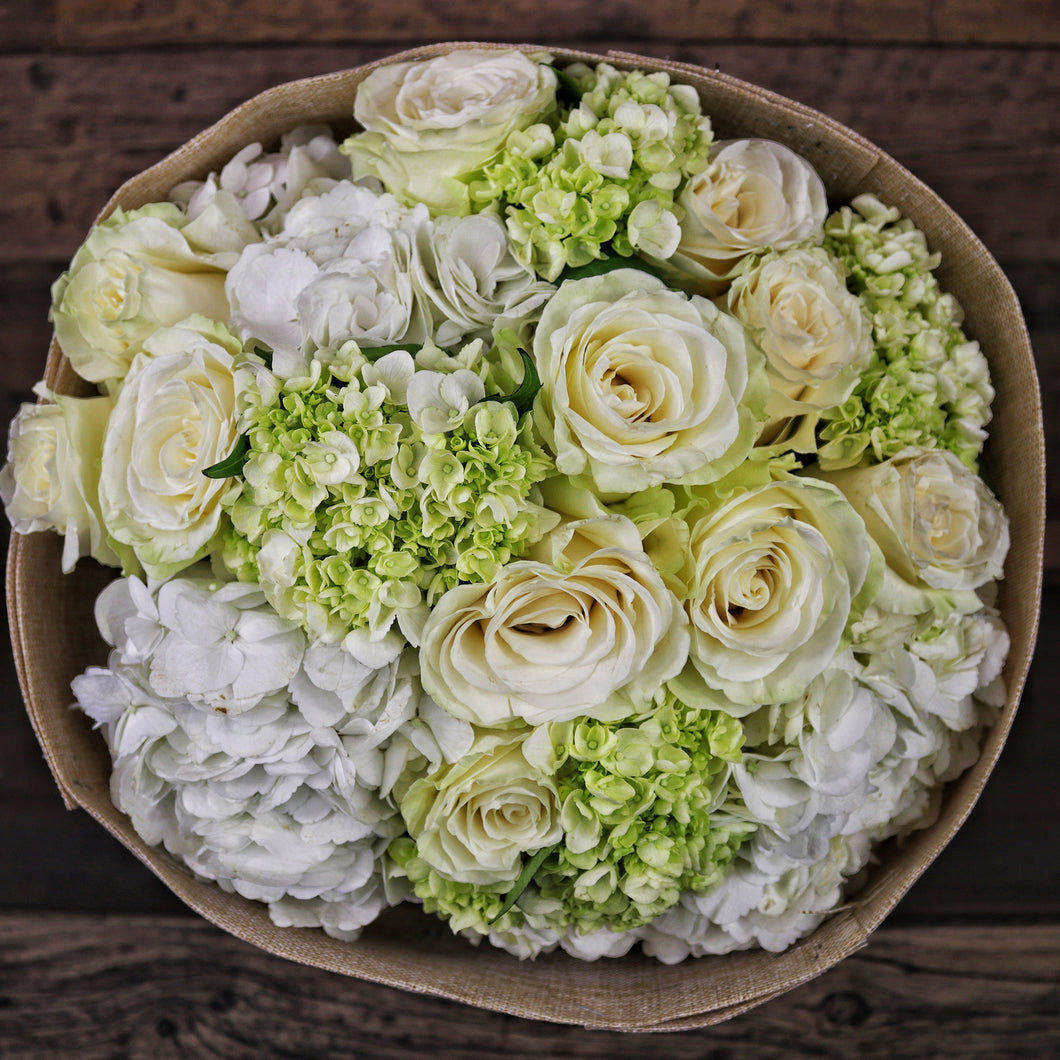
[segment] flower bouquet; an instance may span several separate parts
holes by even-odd
[[[52,290],[56,343],[39,397],[14,420],[0,491],[17,532],[12,548],[8,587],[16,655],[30,711],[65,797],[89,808],[205,916],[269,949],[323,967],[545,1018],[613,1027],[690,1026],[720,1019],[817,973],[860,944],[969,812],[1004,739],[1029,661],[1040,582],[1041,426],[1025,329],[998,267],[954,216],[890,159],[822,116],[721,75],[647,59],[485,46],[443,46],[265,93],[119,192]]]

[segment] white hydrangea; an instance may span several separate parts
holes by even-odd
[[[721,954],[757,946],[772,952],[780,952],[817,927],[841,899],[846,879],[865,865],[869,855],[869,840],[863,837],[833,839],[825,856],[809,865],[792,864],[784,873],[770,878],[741,858],[719,886],[705,898],[688,892],[679,904],[644,929],[643,951],[665,963],[676,963],[687,957]]]
[[[238,713],[254,706],[265,695],[285,689],[300,668],[306,637],[298,624],[281,618],[265,606],[265,596],[258,586],[236,582],[219,582],[207,576],[176,578],[160,585],[153,595],[135,578],[117,580],[105,589],[97,601],[97,623],[125,662],[149,661],[148,687],[159,696],[182,699],[220,713]]]
[[[519,322],[539,310],[554,289],[515,259],[509,248],[503,223],[491,214],[432,220],[422,204],[407,209],[393,197],[343,180],[295,202],[275,235],[247,249],[229,273],[226,291],[232,307],[232,326],[246,339],[307,350],[334,349],[350,338],[370,347],[405,342],[420,345],[430,339],[447,348],[470,339],[489,337],[495,329]]]
[[[268,903],[273,920],[280,925],[319,926],[339,938],[351,938],[391,902],[383,880],[383,857],[390,839],[404,830],[400,817],[386,796],[395,776],[459,757],[471,742],[471,727],[446,716],[421,693],[413,656],[394,644],[306,645],[303,632],[273,613],[257,586],[214,582],[201,573],[195,577],[174,579],[152,590],[133,577],[112,583],[97,600],[99,629],[113,646],[108,668],[92,668],[72,683],[78,704],[102,729],[113,757],[112,798],[147,843],[163,846],[201,876],[245,897]],[[399,727],[419,735],[395,740]],[[179,692],[183,680],[193,692]]]
[[[190,219],[194,221],[223,193],[233,196],[245,218],[265,231],[273,231],[278,222],[309,187],[346,178],[350,173],[349,161],[339,150],[329,128],[323,125],[298,126],[282,137],[279,152],[266,152],[261,143],[251,143],[238,152],[219,172],[213,172],[203,181],[188,181],[177,186],[170,192],[170,200],[182,206]]]
[[[442,347],[453,346],[470,338],[487,337],[491,332],[528,317],[541,308],[555,289],[552,284],[537,279],[535,274],[512,255],[503,223],[493,214],[477,214],[466,217],[438,217],[430,227],[424,226],[417,230],[416,256],[410,270],[411,279],[435,340]]]
[[[991,607],[967,615],[954,612],[943,619],[932,622],[902,645],[885,652],[867,656],[863,680],[901,713],[912,716],[916,713],[936,717],[954,731],[961,731],[981,722],[976,700],[998,706],[1005,700],[999,678],[1009,645],[1009,638],[997,611]]]
[[[872,843],[931,824],[939,810],[942,785],[963,773],[978,758],[982,726],[994,721],[1005,696],[1000,674],[1009,642],[996,610],[986,607],[974,614],[895,616],[873,609],[858,626],[854,653],[846,652],[795,702],[763,707],[744,718],[746,741],[743,761],[732,768],[736,793],[719,812],[753,820],[761,825],[716,886],[703,894],[685,894],[678,905],[644,929],[644,951],[667,963],[756,946],[778,952],[816,928],[866,863]]]
[[[815,795],[816,811],[837,815],[847,812],[865,798],[868,774],[893,746],[897,727],[888,705],[854,677],[858,665],[847,652],[831,667],[815,679],[801,697],[792,703],[763,707],[745,720],[746,745],[754,749],[745,756],[747,764],[736,768],[744,796],[753,796],[769,775],[768,764],[780,762],[790,777],[789,785],[801,786]],[[776,828],[776,818],[763,822]]]
[[[520,901],[527,915],[524,923],[504,929],[491,928],[486,935],[471,927],[458,933],[477,947],[485,937],[496,948],[502,949],[521,960],[532,959],[560,948],[570,956],[583,961],[623,957],[645,935],[645,927],[617,932],[606,926],[584,934],[571,927],[561,930],[550,924],[548,916],[535,913],[535,904],[548,905],[548,900],[528,896]]]

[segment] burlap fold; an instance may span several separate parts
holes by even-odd
[[[1012,524],[1012,545],[998,602],[1013,641],[1005,672],[1009,696],[1000,722],[987,736],[979,762],[944,792],[939,820],[901,845],[886,844],[862,891],[806,939],[779,955],[755,951],[665,965],[639,955],[587,964],[558,953],[523,962],[487,945],[475,948],[412,906],[388,912],[355,943],[339,943],[317,930],[280,929],[272,924],[264,907],[197,880],[162,851],[145,845],[109,801],[110,760],[102,740],[82,714],[71,709],[70,680],[88,665],[103,665],[107,656],[92,619],[93,597],[112,574],[84,561],[71,577],[60,574],[61,541],[55,534],[13,535],[7,570],[7,598],[16,664],[29,715],[67,806],[83,806],[199,913],[226,930],[274,954],[336,972],[526,1017],[598,1028],[630,1030],[677,1030],[717,1023],[813,978],[858,948],[955,833],[980,794],[1009,731],[1030,663],[1040,607],[1045,488],[1042,414],[1031,349],[1016,297],[996,262],[963,222],[931,191],[880,149],[819,112],[719,72],[633,55],[612,53],[604,57],[617,65],[663,70],[699,90],[718,137],[756,136],[785,142],[815,165],[835,203],[869,190],[913,219],[942,256],[939,280],[966,309],[965,329],[980,342],[990,362],[997,394],[987,460]],[[129,209],[162,198],[180,181],[204,177],[249,142],[274,143],[287,128],[309,121],[326,121],[340,130],[350,128],[354,88],[376,64],[282,85],[253,98],[118,190],[101,215],[120,205]],[[48,385],[62,392],[88,394],[53,341],[45,372]],[[381,62],[438,55],[468,45],[451,43],[404,52]],[[601,55],[520,45],[572,60],[599,61]]]

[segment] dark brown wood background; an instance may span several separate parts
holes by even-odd
[[[0,0],[0,419],[6,424],[41,373],[48,338],[48,291],[111,190],[247,97],[275,83],[354,65],[432,40],[508,40],[665,56],[721,69],[824,110],[880,145],[941,194],[968,222],[1006,269],[1024,306],[1039,366],[1050,457],[1060,457],[1060,137],[1060,16],[1055,0],[728,0],[515,0],[489,5],[466,0],[308,0],[288,5],[248,0]],[[535,1023],[296,967],[222,934],[183,907],[147,870],[83,813],[64,811],[23,711],[9,652],[0,665],[0,1049],[2,1057],[303,1057],[408,1058],[697,1057],[1047,1057],[1060,1055],[1060,740],[1056,651],[1060,618],[1060,478],[1049,481],[1050,531],[1039,653],[1010,742],[967,825],[863,950],[811,984],[716,1028],[651,1039]]]

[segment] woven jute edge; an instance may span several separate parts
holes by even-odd
[[[60,541],[53,535],[12,536],[7,572],[7,597],[16,667],[30,718],[66,805],[84,807],[191,907],[224,930],[280,957],[360,978],[533,1019],[611,1030],[674,1031],[712,1025],[806,982],[857,950],[954,834],[974,806],[1007,737],[1031,661],[1039,614],[1045,514],[1044,436],[1039,392],[1030,344],[1016,297],[998,265],[970,230],[932,191],[869,141],[817,111],[720,72],[626,53],[601,54],[520,44],[525,52],[547,52],[559,58],[663,70],[699,89],[718,136],[758,136],[784,141],[815,164],[836,203],[870,190],[914,220],[944,257],[939,279],[967,308],[966,330],[980,341],[990,361],[998,395],[987,459],[1012,523],[1012,547],[998,600],[1013,641],[1005,672],[1009,695],[1000,721],[988,734],[978,764],[942,793],[938,820],[930,827],[883,847],[863,889],[810,936],[783,953],[744,952],[668,966],[636,954],[615,961],[579,962],[559,952],[524,963],[488,946],[473,948],[412,907],[389,911],[354,944],[337,942],[317,931],[282,930],[271,923],[264,907],[197,880],[164,852],[145,845],[109,801],[109,754],[83,714],[71,709],[70,678],[107,657],[92,620],[93,597],[113,574],[85,562],[68,578],[59,574]],[[358,68],[277,86],[253,98],[120,188],[99,215],[163,198],[174,184],[217,169],[246,142],[269,142],[297,123],[316,119],[349,128],[354,88],[370,70],[383,63],[436,56],[461,47],[504,48],[508,44],[450,43],[406,51]],[[59,392],[89,393],[52,342],[44,377]]]

